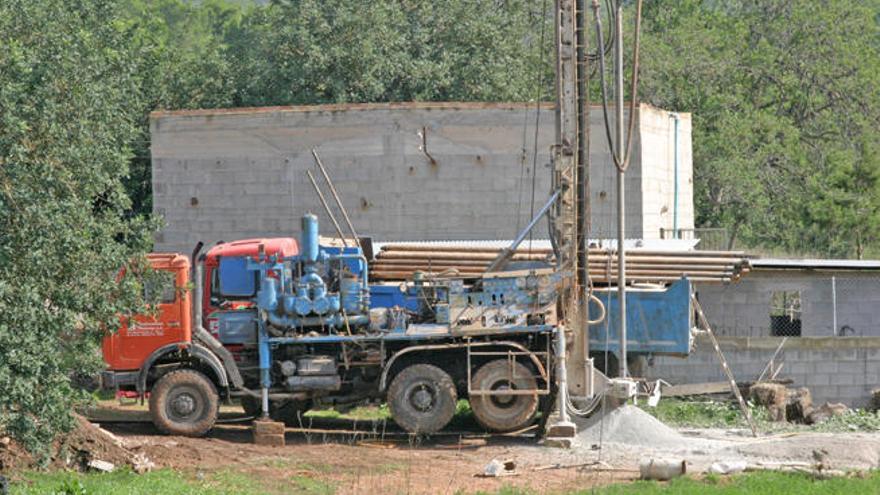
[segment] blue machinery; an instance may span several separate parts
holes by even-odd
[[[478,289],[466,288],[460,279],[434,278],[419,274],[412,283],[390,288],[377,286],[377,299],[381,306],[371,306],[367,262],[360,248],[326,249],[319,246],[317,217],[308,214],[302,217],[301,254],[289,257],[268,256],[261,250],[256,259],[245,260],[246,270],[256,274],[258,290],[255,298],[257,314],[257,338],[263,413],[269,410],[269,391],[273,386],[272,364],[290,369],[286,388],[296,390],[339,390],[339,380],[335,363],[302,360],[291,364],[274,359],[273,354],[289,345],[408,341],[431,344],[456,339],[466,342],[469,358],[481,351],[471,351],[471,338],[489,334],[494,337],[526,333],[550,335],[556,325],[556,296],[561,277],[550,268],[488,274],[484,276]],[[296,369],[317,367],[325,369],[322,376],[334,376],[318,383],[317,377],[310,374],[301,377]],[[549,381],[545,364],[537,363],[548,388],[537,393],[549,393]],[[510,355],[528,355],[534,362],[536,354],[521,348]],[[472,394],[487,395],[488,391],[470,390]],[[550,359],[548,353],[539,353]]]
[[[221,339],[225,344],[254,343],[258,351],[259,377],[264,412],[268,410],[269,393],[280,386],[289,393],[338,392],[342,384],[335,358],[329,355],[303,358],[301,353],[291,357],[289,349],[311,346],[340,346],[344,351],[345,344],[396,344],[397,353],[375,362],[383,368],[379,391],[384,390],[386,370],[398,355],[417,349],[466,348],[468,391],[472,396],[494,393],[471,387],[470,356],[488,355],[495,351],[484,347],[498,341],[509,347],[505,354],[532,360],[544,386],[533,393],[549,394],[551,352],[525,348],[516,343],[516,336],[532,335],[545,337],[548,344],[558,323],[556,317],[557,291],[562,275],[551,269],[534,269],[484,274],[478,284],[468,288],[460,279],[435,277],[417,272],[412,282],[399,285],[369,285],[367,261],[359,247],[326,247],[318,245],[318,219],[309,213],[302,218],[301,253],[291,257],[268,255],[261,249],[255,259],[231,258],[221,259],[221,283],[223,291],[252,296],[256,311],[231,311],[221,314]],[[628,351],[633,354],[659,354],[686,355],[690,352],[692,320],[691,285],[685,278],[666,288],[628,290]],[[616,317],[617,293],[598,287],[593,294],[606,306],[610,320],[590,327],[590,351],[620,353]]]

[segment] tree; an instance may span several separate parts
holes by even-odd
[[[125,215],[131,206],[122,182],[127,176],[132,140],[137,136],[138,98],[134,68],[125,51],[125,39],[120,35],[117,5],[113,0],[6,0],[0,4],[0,131],[0,428],[21,441],[27,448],[43,452],[56,433],[71,427],[71,409],[85,397],[71,386],[70,374],[97,370],[100,362],[97,346],[104,332],[117,326],[119,315],[128,313],[140,304],[139,284],[131,276],[114,283],[118,269],[148,250],[152,225],[143,218]]]
[[[540,4],[523,0],[504,1],[428,0],[384,0],[368,2],[323,2],[316,0],[278,0],[267,6],[251,11],[239,28],[228,33],[227,41],[236,76],[236,105],[249,106],[267,105],[436,100],[443,101],[527,101],[535,98],[537,71],[552,71],[552,57],[542,57],[542,48],[548,55],[552,37],[552,24],[548,27],[544,47],[538,46],[538,27],[542,20],[549,25],[549,17],[542,14]]]
[[[751,247],[781,247],[793,252],[810,252],[825,255],[852,255],[864,249],[864,240],[828,223],[847,225],[860,221],[869,226],[879,220],[877,208],[864,206],[876,200],[871,185],[853,191],[854,182],[846,178],[857,170],[863,179],[869,155],[865,146],[875,140],[878,113],[877,72],[880,62],[877,49],[879,3],[838,0],[820,3],[803,0],[772,2],[741,0],[726,2],[690,0],[646,5],[642,98],[665,108],[694,112],[694,139],[695,196],[698,226],[727,226],[735,239]],[[860,193],[859,208],[844,207],[839,198]],[[816,208],[817,197],[827,201],[828,210]]]
[[[130,101],[138,118],[138,137],[134,142],[130,176],[126,180],[126,187],[132,199],[132,211],[148,215],[152,209],[151,167],[149,116],[153,110],[229,107],[233,105],[234,87],[232,68],[224,41],[225,33],[240,22],[245,10],[239,6],[220,0],[209,0],[197,3],[180,0],[126,0],[122,6],[119,28],[133,67],[133,81],[137,86],[138,99]]]

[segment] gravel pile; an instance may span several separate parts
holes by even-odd
[[[627,405],[607,412],[604,416],[599,412],[586,419],[578,418],[573,419],[578,429],[578,439],[582,445],[593,445],[601,442],[674,449],[687,448],[692,442],[671,428],[636,406]]]

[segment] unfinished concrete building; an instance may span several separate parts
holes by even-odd
[[[548,167],[554,133],[552,105],[543,104],[537,117],[535,104],[471,103],[398,103],[158,112],[151,116],[154,212],[164,218],[165,226],[156,238],[155,250],[188,252],[196,242],[298,234],[297,218],[305,211],[325,215],[304,171],[314,168],[310,148],[316,148],[329,170],[358,231],[379,240],[510,239],[529,221],[534,183],[536,209],[544,202],[550,189]],[[638,110],[632,162],[627,175],[627,237],[654,240],[675,227],[690,234],[694,223],[690,114],[675,114],[643,104]],[[615,170],[608,153],[600,108],[591,113],[591,187],[593,236],[615,237]],[[333,235],[329,222],[322,222],[324,235]],[[537,227],[537,236],[546,237],[546,223]],[[538,123],[537,148],[534,141],[536,119]]]

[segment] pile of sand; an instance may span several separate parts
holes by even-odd
[[[593,445],[603,443],[611,443],[676,449],[689,447],[689,441],[677,432],[646,412],[635,406],[627,405],[606,412],[604,415],[599,411],[588,418],[574,418],[578,431],[578,439],[582,445]]]

